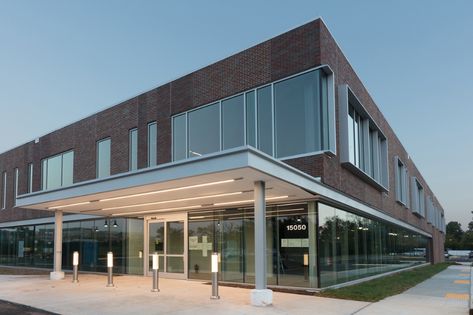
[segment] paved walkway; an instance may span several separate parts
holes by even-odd
[[[266,308],[254,307],[249,304],[250,293],[248,289],[228,287],[219,287],[221,300],[210,300],[211,286],[200,282],[180,280],[160,279],[160,293],[151,293],[151,278],[132,276],[120,276],[114,278],[115,288],[106,288],[106,276],[100,275],[81,275],[78,284],[72,284],[70,276],[61,281],[49,281],[46,276],[0,276],[0,299],[28,305],[52,312],[63,314],[135,314],[143,315],[150,314],[223,314],[227,315],[240,314],[334,314],[352,314],[369,303],[363,302],[333,299],[274,292],[274,305]]]
[[[381,301],[369,305],[356,313],[356,315],[373,315],[377,314],[390,315],[415,315],[426,314],[430,315],[443,314],[453,315],[460,314],[469,314],[470,270],[470,266],[450,266],[450,267],[429,279],[408,290],[401,294],[387,298]]]
[[[424,314],[434,315],[439,314],[468,314],[468,303],[470,267],[462,266],[451,266],[446,270],[400,295],[391,297],[376,303],[370,303],[274,292],[274,306],[265,308],[252,307],[249,303],[250,290],[241,288],[220,287],[221,300],[210,300],[211,286],[195,281],[160,279],[160,293],[150,293],[151,278],[132,276],[119,276],[114,278],[115,288],[106,288],[106,277],[102,275],[81,275],[79,284],[72,284],[70,276],[61,281],[51,281],[45,276],[0,276],[0,299],[22,304],[61,314],[170,314],[223,314],[227,315],[242,314],[342,314],[370,315],[375,314],[417,315]]]

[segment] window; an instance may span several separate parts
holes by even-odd
[[[408,205],[408,177],[409,179],[407,168],[397,156],[394,159],[395,172],[396,196],[396,200],[406,206]]]
[[[329,121],[326,97],[326,93],[321,92],[326,89],[327,76],[321,71],[312,71],[274,84],[275,130],[276,157],[286,157],[329,149],[328,145],[327,128],[325,128]]]
[[[426,216],[427,222],[433,224],[436,211],[436,209],[433,203],[432,197],[428,195],[427,199],[426,212]]]
[[[2,209],[6,209],[6,205],[7,191],[7,172],[3,172],[2,177]]]
[[[16,168],[14,170],[14,186],[13,184],[14,190],[14,197],[13,202],[14,200],[14,205],[16,205],[16,199],[18,195],[18,188],[19,182],[18,184],[19,176],[19,170],[20,169]]]
[[[368,218],[327,205],[318,202],[318,241],[319,269],[321,288],[373,275],[407,267],[427,262],[427,250],[429,238],[399,226],[372,218]]]
[[[41,179],[42,186],[42,190],[54,189],[66,186],[73,185],[73,175],[74,153],[73,151],[69,151],[52,157],[50,157],[42,160],[42,168],[41,172],[42,180]]]
[[[414,213],[420,216],[425,217],[425,203],[424,190],[418,179],[416,177],[412,177],[412,204],[411,206]]]
[[[156,122],[152,122],[148,124],[148,130],[147,128],[148,134],[148,141],[147,145],[148,151],[148,167],[149,167],[157,165],[157,124]]]
[[[246,130],[247,144],[253,147],[256,147],[256,98],[255,100],[256,94],[254,90],[250,92],[246,93],[245,98],[246,96]]]
[[[101,140],[97,142],[97,168],[96,172],[97,174],[97,178],[101,178],[110,176],[111,172],[110,173],[111,165],[111,140],[112,139],[108,138],[107,139]]]
[[[258,149],[270,155],[273,155],[273,144],[272,140],[273,124],[272,101],[272,95],[271,86],[267,86],[257,90],[257,123],[258,127],[257,132],[257,141]]]
[[[181,114],[181,115],[173,117],[173,126],[172,128],[173,132],[172,136],[173,140],[173,160],[179,160],[187,158],[187,114]]]
[[[219,103],[215,103],[188,113],[188,136],[189,142],[188,157],[195,157],[210,153],[220,151],[220,116]]]
[[[244,130],[245,121],[244,112],[244,98],[243,94],[242,94],[235,97],[222,101],[222,129],[223,145],[223,149],[228,149],[245,145]]]
[[[316,154],[325,151],[335,152],[335,128],[333,92],[329,87],[333,85],[333,76],[328,68],[310,70],[272,83],[175,116],[173,118],[173,161],[179,160],[246,145],[252,146],[272,156],[279,158],[290,158],[300,155]]]
[[[137,130],[136,128],[129,131],[129,169],[130,171],[137,170],[138,166],[138,128]]]
[[[340,128],[342,132],[341,140],[342,144],[341,157],[342,163],[348,168],[377,187],[382,190],[387,190],[388,186],[387,140],[374,121],[346,84],[339,87],[339,98],[341,103],[340,112]]]
[[[27,188],[28,189],[27,192],[29,193],[33,192],[33,163],[29,163],[28,165],[28,169]]]

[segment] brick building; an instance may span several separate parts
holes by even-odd
[[[151,254],[158,252],[162,276],[189,279],[210,279],[210,258],[212,251],[220,254],[219,275],[221,281],[256,284],[255,301],[268,298],[266,286],[303,287],[310,288],[327,287],[426,263],[436,263],[443,260],[445,224],[442,207],[345,57],[321,19],[309,23],[13,149],[0,154],[0,264],[54,268],[52,278],[62,278],[61,269],[71,269],[73,251],[79,251],[81,270],[106,271],[105,256],[108,251],[114,252],[116,273],[149,274]]]

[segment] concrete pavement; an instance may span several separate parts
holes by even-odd
[[[378,302],[369,305],[356,313],[356,315],[376,315],[380,314],[387,315],[419,315],[423,314],[434,315],[444,315],[469,314],[470,266],[450,266],[445,270],[401,294],[387,298]]]
[[[149,314],[223,314],[227,315],[240,314],[354,314],[358,315],[389,314],[403,315],[468,314],[468,306],[470,266],[452,266],[437,275],[399,295],[388,298],[376,303],[371,303],[274,292],[274,306],[262,308],[250,306],[250,290],[242,288],[220,287],[221,300],[210,300],[211,286],[201,282],[180,280],[160,279],[160,293],[151,293],[151,279],[146,277],[130,276],[119,276],[114,278],[115,288],[106,288],[106,275],[81,274],[79,284],[72,284],[70,274],[62,281],[50,281],[47,276],[0,276],[0,299],[6,300],[61,314],[127,314],[134,313],[142,315]]]
[[[223,314],[227,315],[238,314],[352,314],[369,304],[365,302],[342,300],[284,293],[274,292],[274,305],[270,307],[255,307],[250,305],[250,290],[241,288],[225,287],[220,287],[220,300],[210,300],[211,286],[200,282],[180,280],[160,279],[160,293],[151,293],[151,278],[132,276],[120,276],[114,278],[115,288],[106,288],[106,276],[100,275],[80,275],[78,284],[73,284],[69,275],[62,281],[51,281],[45,276],[0,276],[0,299],[32,306],[52,312],[63,314],[168,314]]]

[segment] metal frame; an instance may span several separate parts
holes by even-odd
[[[145,217],[143,221],[144,223],[144,231],[143,235],[144,239],[143,271],[145,276],[152,276],[152,271],[149,267],[150,256],[149,247],[149,224],[162,222],[164,225],[164,254],[159,254],[158,257],[163,256],[164,265],[159,273],[165,278],[184,279],[188,279],[188,217],[187,212],[183,212],[179,213],[165,213],[157,215]],[[182,221],[184,225],[184,247],[182,255],[176,254],[167,255],[167,222],[175,222],[178,221]],[[167,273],[167,258],[168,257],[183,257],[184,271],[182,274],[176,273]]]
[[[205,104],[171,116],[171,155],[172,161],[175,161],[174,152],[174,139],[172,136],[174,132],[174,118],[185,114],[186,137],[185,141],[186,149],[186,159],[189,159],[189,118],[188,114],[212,105],[218,104],[219,110],[219,151],[224,151],[223,146],[223,121],[222,102],[242,95],[243,99],[244,127],[243,125],[244,135],[244,145],[248,145],[247,133],[246,100],[247,93],[254,92],[255,100],[255,147],[259,149],[258,124],[258,101],[257,94],[259,89],[267,87],[271,88],[271,115],[272,149],[271,156],[275,157],[276,150],[275,127],[275,104],[274,85],[276,84],[313,71],[320,70],[324,72],[327,76],[327,90],[328,128],[328,149],[309,152],[283,157],[277,158],[283,160],[306,156],[317,155],[323,153],[329,153],[336,156],[336,132],[335,87],[334,73],[328,65],[323,65],[308,69],[286,77],[253,88],[245,91],[230,95],[230,96]]]
[[[152,122],[148,122],[147,127],[147,167],[149,167],[156,166],[158,163],[158,156],[157,151],[158,147],[157,143],[158,133],[158,126],[157,121],[150,121]],[[155,165],[151,165],[150,161],[150,157],[151,153],[150,146],[151,142],[150,141],[150,129],[152,126],[156,126],[156,150],[155,155],[156,153],[156,163]],[[172,149],[171,147],[171,151],[172,153]]]

